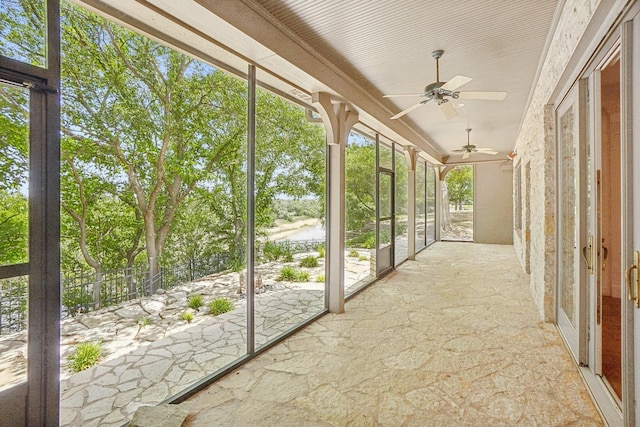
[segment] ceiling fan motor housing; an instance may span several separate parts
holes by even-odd
[[[429,100],[436,99],[439,105],[449,101],[444,97],[450,97],[454,99],[458,99],[459,92],[452,91],[440,88],[447,82],[435,82],[428,85],[424,87],[424,96]]]

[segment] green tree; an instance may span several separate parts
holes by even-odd
[[[345,189],[346,229],[352,231],[361,231],[375,220],[376,174],[376,148],[372,141],[352,132],[350,136],[350,143],[346,146],[345,161]]]
[[[7,265],[27,262],[28,258],[27,249],[28,245],[27,232],[28,227],[27,220],[28,202],[26,197],[18,192],[11,193],[6,190],[0,188],[0,265]]]
[[[446,176],[445,179],[448,192],[449,202],[454,204],[455,208],[458,210],[462,210],[462,205],[471,202],[473,199],[473,166],[469,165],[467,166],[459,166],[449,171]]]

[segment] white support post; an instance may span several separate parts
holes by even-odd
[[[415,147],[407,146],[405,149],[405,155],[407,163],[408,177],[408,240],[408,260],[415,260],[416,250],[415,252],[416,221],[416,168],[418,156],[418,151]]]
[[[314,106],[318,109],[326,128],[326,135],[328,147],[327,190],[327,230],[326,253],[326,278],[328,298],[327,299],[329,311],[333,313],[344,313],[344,285],[345,209],[345,150],[350,130],[358,121],[358,113],[352,109],[350,105],[342,101],[333,99],[329,93],[323,92],[315,92],[312,97]]]

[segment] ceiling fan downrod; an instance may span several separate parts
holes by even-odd
[[[445,50],[436,50],[432,52],[432,56],[435,60],[436,64],[436,82],[440,82],[439,75],[439,58],[443,55],[444,51]]]

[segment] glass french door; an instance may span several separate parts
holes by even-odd
[[[378,202],[377,235],[376,264],[377,276],[383,275],[393,267],[394,263],[394,239],[392,238],[394,234],[394,216],[393,212],[394,202],[394,177],[393,172],[381,169],[378,173],[378,193],[379,197]]]
[[[557,109],[556,114],[558,172],[557,177],[557,198],[558,202],[557,231],[558,248],[556,308],[558,325],[573,356],[579,364],[586,360],[585,337],[587,329],[585,319],[587,278],[586,273],[589,256],[588,238],[586,237],[588,200],[589,196],[587,189],[585,172],[588,158],[585,148],[585,123],[584,110],[579,103],[585,96],[585,82],[579,81],[572,89]]]
[[[595,130],[594,164],[595,204],[595,249],[596,253],[594,269],[595,288],[593,293],[595,322],[594,360],[594,371],[601,379],[606,388],[620,405],[623,396],[622,383],[622,291],[623,276],[621,269],[622,243],[621,170],[620,73],[620,53],[615,51],[593,75]]]
[[[395,231],[395,197],[394,152],[393,147],[381,142],[379,136],[377,138],[377,197],[378,195],[376,214],[376,270],[377,276],[381,276],[389,272],[394,267]]]

